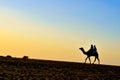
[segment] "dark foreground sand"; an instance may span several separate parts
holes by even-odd
[[[84,64],[82,63],[64,62],[53,61],[45,60],[39,60],[16,58],[12,58],[0,57],[0,80],[120,80],[120,66],[116,66],[102,65]]]

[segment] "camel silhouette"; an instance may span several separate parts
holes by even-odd
[[[90,63],[91,63],[91,61],[90,57],[93,56],[95,57],[93,64],[94,64],[97,58],[99,64],[100,64],[100,60],[99,57],[96,46],[94,45],[95,46],[91,45],[91,48],[86,52],[83,47],[79,48],[83,53],[83,54],[87,55],[86,59],[85,60],[85,64],[88,58]]]

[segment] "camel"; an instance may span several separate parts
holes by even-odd
[[[94,48],[93,45],[91,45],[91,48],[86,52],[83,47],[79,48],[83,53],[83,54],[87,55],[86,59],[85,60],[85,64],[88,58],[91,65],[91,61],[90,57],[93,56],[95,57],[93,64],[94,64],[97,58],[99,65],[100,63],[99,56],[97,50],[97,49],[94,44]]]

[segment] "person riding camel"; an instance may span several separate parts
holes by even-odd
[[[93,54],[97,52],[97,49],[95,45],[94,44],[93,50]]]

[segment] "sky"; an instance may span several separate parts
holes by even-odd
[[[85,55],[78,49],[82,46],[85,50],[85,51],[89,50],[91,44],[92,44],[96,45],[99,55],[101,62],[101,64],[114,65],[120,65],[120,35],[119,37],[120,31],[120,1],[118,0],[1,0],[0,3],[0,55],[3,56],[10,55],[14,57],[19,57],[28,56],[31,58],[36,59],[55,60],[59,61],[80,62],[84,62],[86,55]],[[94,57],[91,57],[92,61],[94,60]],[[97,60],[96,63],[97,65]]]

